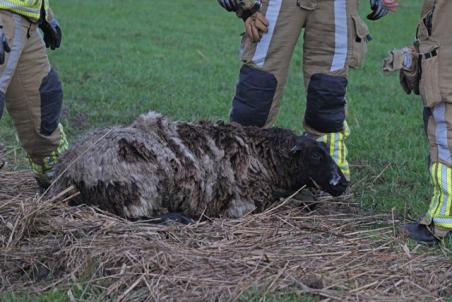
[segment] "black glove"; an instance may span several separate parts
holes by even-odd
[[[389,13],[391,11],[383,5],[383,1],[381,0],[370,0],[370,4],[372,12],[367,16],[367,19],[375,21],[383,17]]]
[[[44,41],[46,45],[47,49],[48,48],[50,47],[53,51],[54,50],[60,47],[61,42],[62,38],[62,32],[58,22],[54,17],[50,22],[44,19],[39,23],[39,27],[42,31],[44,35]]]
[[[238,1],[236,0],[218,0],[219,4],[228,11],[230,12],[231,11],[237,12],[238,11],[240,7]]]
[[[0,65],[4,64],[5,60],[5,52],[9,53],[11,49],[10,48],[7,41],[7,38],[4,32],[3,31],[3,26],[0,26]]]

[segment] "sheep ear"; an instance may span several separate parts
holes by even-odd
[[[308,134],[304,134],[302,135],[297,137],[296,140],[295,145],[291,150],[292,153],[296,153],[302,150],[303,149],[302,147],[308,140],[312,139]]]

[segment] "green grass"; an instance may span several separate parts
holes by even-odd
[[[61,22],[64,33],[63,47],[50,54],[52,64],[58,70],[64,84],[65,102],[63,122],[71,140],[90,128],[133,121],[141,113],[154,110],[178,120],[227,119],[240,65],[238,50],[242,28],[241,21],[224,11],[213,1],[174,1],[154,0],[151,5],[146,1],[90,1],[55,1],[54,8]],[[397,76],[386,77],[380,72],[382,60],[391,48],[404,46],[412,41],[419,12],[420,0],[403,3],[399,13],[369,24],[373,38],[365,66],[351,72],[348,97],[349,107],[349,123],[352,129],[349,145],[353,181],[361,183],[356,190],[363,205],[370,209],[389,212],[393,207],[403,214],[407,208],[414,218],[424,212],[429,201],[430,187],[426,164],[427,145],[422,126],[422,106],[419,98],[405,95],[399,86]],[[305,99],[301,68],[302,46],[301,40],[295,52],[277,126],[291,128],[301,133]],[[14,168],[26,167],[23,154],[18,145],[10,119],[7,115],[0,123],[0,141],[9,146],[10,156],[16,150]],[[368,5],[362,5],[363,16]]]
[[[240,20],[222,10],[215,1],[207,0],[191,1],[187,0],[169,1],[159,0],[117,1],[105,0],[91,1],[76,0],[72,1],[56,1],[53,6],[63,26],[64,38],[61,49],[50,54],[52,64],[58,70],[64,84],[65,100],[63,122],[71,140],[90,128],[121,123],[129,123],[142,113],[153,109],[178,120],[227,119],[240,65],[238,48],[243,27]],[[349,107],[349,123],[353,132],[349,142],[350,160],[353,165],[353,181],[360,184],[355,190],[366,207],[387,212],[394,207],[402,214],[407,210],[414,217],[423,214],[429,201],[430,188],[426,160],[428,150],[422,124],[422,107],[420,98],[405,95],[399,86],[397,76],[384,77],[380,70],[382,60],[390,49],[407,45],[413,40],[421,0],[403,2],[399,12],[376,22],[368,22],[374,39],[370,44],[365,67],[351,72],[348,97]],[[300,41],[294,54],[277,126],[291,128],[301,133],[305,99],[301,68],[302,46]],[[18,145],[10,119],[7,115],[0,123],[0,141],[7,144],[15,167],[26,168],[23,154]],[[363,17],[369,8],[364,0],[362,11]]]
[[[121,123],[129,123],[142,113],[153,109],[177,120],[227,119],[240,65],[239,52],[240,35],[243,30],[240,20],[222,10],[214,0],[151,0],[98,0],[94,1],[73,0],[51,2],[63,28],[64,38],[61,49],[50,53],[51,62],[58,71],[64,84],[65,106],[62,121],[72,141],[82,133],[91,128]],[[428,149],[423,131],[421,99],[417,97],[405,95],[399,86],[397,75],[386,77],[381,73],[382,60],[392,48],[405,46],[413,40],[422,0],[403,1],[399,12],[374,23],[368,22],[374,40],[370,44],[365,66],[351,72],[348,94],[349,110],[348,120],[353,132],[348,144],[352,166],[352,176],[358,200],[368,209],[385,212],[395,208],[397,213],[416,218],[427,209],[431,192],[426,161]],[[305,100],[301,68],[302,54],[302,40],[295,51],[277,125],[301,132]],[[6,115],[0,123],[0,143],[6,144],[15,169],[24,168],[26,163],[17,141],[10,117]],[[367,11],[367,1],[361,1],[362,17]],[[56,297],[42,300],[61,301]]]
[[[76,0],[54,2],[54,9],[59,17],[64,31],[63,47],[50,54],[52,64],[58,70],[64,84],[65,106],[63,120],[71,141],[89,128],[130,122],[143,112],[154,110],[179,120],[227,119],[240,65],[238,50],[242,28],[241,21],[221,9],[215,1],[205,0],[194,1],[184,0],[174,1],[154,0],[151,5],[146,1],[91,1]],[[408,44],[413,38],[420,4],[418,0],[403,4],[399,13],[369,24],[374,40],[370,43],[367,61],[363,68],[351,72],[348,98],[349,104],[349,122],[353,132],[349,142],[351,163],[356,165],[353,170],[353,182],[364,180],[359,188],[360,198],[366,206],[386,211],[394,207],[401,211],[408,207],[416,216],[426,209],[430,191],[426,162],[427,146],[423,133],[421,114],[422,106],[419,98],[407,96],[401,90],[396,76],[384,77],[380,71],[381,63],[388,50]],[[305,103],[303,82],[301,70],[302,46],[301,40],[296,49],[290,71],[290,75],[277,125],[302,131],[302,120]],[[18,145],[10,118],[1,120],[0,141],[18,150]],[[23,154],[18,154],[16,166],[24,168]],[[368,5],[363,5],[363,13]],[[384,170],[380,178],[375,178]]]

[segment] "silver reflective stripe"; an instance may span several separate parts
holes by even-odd
[[[40,14],[40,9],[35,9],[27,7],[25,7],[19,4],[15,4],[8,2],[0,0],[0,5],[7,8],[19,10],[32,13],[35,14]]]
[[[447,163],[452,164],[452,159],[451,152],[448,145],[448,134],[447,123],[445,117],[445,109],[446,107],[444,102],[435,106],[433,110],[433,114],[436,125],[436,130],[435,134],[436,138],[436,143],[438,147],[439,160]]]
[[[269,23],[268,32],[263,35],[261,40],[257,44],[255,53],[252,60],[258,67],[263,67],[266,59],[276,25],[278,19],[282,4],[282,0],[269,0],[268,7],[266,13],[266,17]]]
[[[345,68],[348,52],[348,34],[347,13],[346,0],[335,0],[334,3],[335,27],[335,51],[332,64],[330,70],[332,72],[343,69]]]
[[[441,196],[441,190],[438,179],[439,179],[439,173],[438,175],[439,167],[439,163],[435,163],[430,167],[432,182],[434,190],[433,195],[428,212],[430,213],[436,208]]]
[[[452,218],[433,218],[432,220],[437,223],[452,224]]]
[[[446,207],[448,203],[449,195],[449,191],[450,193],[449,187],[450,183],[448,183],[448,177],[447,175],[448,167],[444,165],[441,165],[441,169],[442,171],[441,176],[442,174],[441,184],[442,182],[441,187],[443,194],[443,201],[441,209],[441,215],[445,215],[446,211]]]
[[[333,134],[334,138],[334,159],[336,163],[339,163],[339,148],[340,140],[339,133],[335,133]]]
[[[11,50],[8,56],[5,68],[0,76],[0,91],[5,93],[12,78],[15,72],[18,62],[23,50],[24,46],[25,39],[24,38],[25,32],[23,29],[23,18],[18,15],[13,14],[13,18],[15,23],[15,29],[14,36],[11,47]]]

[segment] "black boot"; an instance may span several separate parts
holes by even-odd
[[[434,244],[439,242],[439,239],[434,236],[427,226],[419,223],[410,223],[402,226],[401,231],[404,233],[410,238],[421,243]]]

